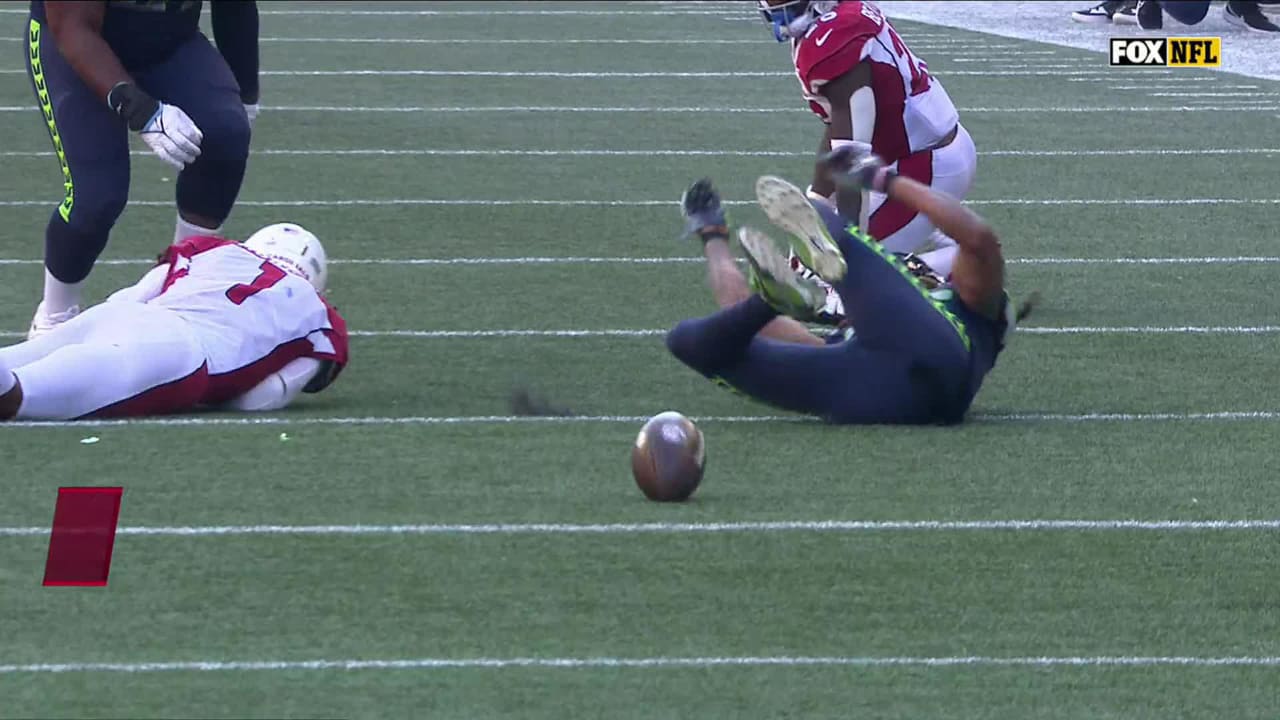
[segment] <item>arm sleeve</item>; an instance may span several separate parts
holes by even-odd
[[[127,302],[144,303],[156,297],[161,293],[170,268],[166,263],[155,267],[148,271],[139,282],[134,285],[118,290],[107,298],[106,302]]]
[[[211,23],[216,44],[240,86],[242,102],[257,103],[259,99],[259,15],[255,0],[215,0],[211,5]]]
[[[257,412],[279,410],[290,404],[304,389],[320,368],[322,362],[313,358],[303,357],[294,360],[279,371],[270,375],[252,389],[228,402],[227,409],[248,412]]]

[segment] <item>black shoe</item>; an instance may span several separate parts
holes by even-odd
[[[1280,33],[1280,27],[1270,20],[1260,9],[1257,2],[1240,2],[1230,1],[1224,9],[1224,18],[1230,24],[1245,27],[1251,31],[1263,33]]]
[[[1109,0],[1092,7],[1072,12],[1071,17],[1074,21],[1087,24],[1102,24],[1111,22],[1115,13],[1126,3],[1118,0]]]
[[[1163,22],[1163,16],[1160,4],[1157,0],[1140,0],[1136,11],[1139,25],[1142,29],[1151,30],[1157,30],[1162,28]]]

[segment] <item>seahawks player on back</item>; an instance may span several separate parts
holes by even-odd
[[[847,146],[827,155],[822,162],[837,191],[839,212],[781,179],[765,175],[756,182],[757,199],[773,224],[789,232],[788,245],[810,271],[833,286],[841,297],[850,331],[820,340],[804,326],[823,307],[824,292],[812,278],[793,272],[782,249],[764,234],[744,226],[737,236],[748,261],[749,279],[742,277],[728,243],[729,231],[718,194],[707,179],[692,184],[682,200],[687,232],[700,238],[708,264],[708,279],[720,309],[709,316],[682,321],[666,335],[667,347],[679,360],[704,375],[765,403],[842,424],[946,424],[960,422],[1003,348],[1017,318],[1004,288],[1004,263],[999,240],[990,226],[958,201],[896,172],[866,150]],[[914,271],[855,226],[862,190],[878,191],[924,215],[958,242],[959,251],[948,283],[920,266]]]

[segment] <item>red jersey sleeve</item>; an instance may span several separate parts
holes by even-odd
[[[881,32],[885,23],[884,16],[877,7],[861,2],[841,2],[834,11],[821,17],[798,42],[795,52],[795,65],[797,73],[808,92],[817,92],[820,87],[848,73],[861,61],[865,45]]]
[[[328,316],[328,321],[331,327],[320,332],[323,340],[313,336],[312,343],[313,347],[311,357],[322,360],[331,360],[341,367],[347,365],[349,352],[348,345],[348,331],[345,321],[334,307],[324,301]]]
[[[169,264],[169,270],[160,292],[166,291],[176,281],[187,274],[190,259],[196,255],[230,244],[238,244],[233,241],[214,236],[198,236],[186,239],[180,243],[169,246],[161,255],[159,259],[159,264]]]

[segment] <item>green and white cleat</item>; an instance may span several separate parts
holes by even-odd
[[[826,282],[833,283],[843,278],[848,268],[837,243],[831,238],[825,223],[803,191],[782,178],[766,175],[759,178],[756,184],[757,201],[772,223],[791,234],[791,248],[804,264]]]
[[[772,239],[763,233],[748,227],[740,227],[738,238],[749,265],[749,280],[751,288],[775,309],[784,314],[802,321],[809,321],[815,318],[826,303],[826,294],[816,279],[805,277],[793,271],[787,257],[779,249]]]

